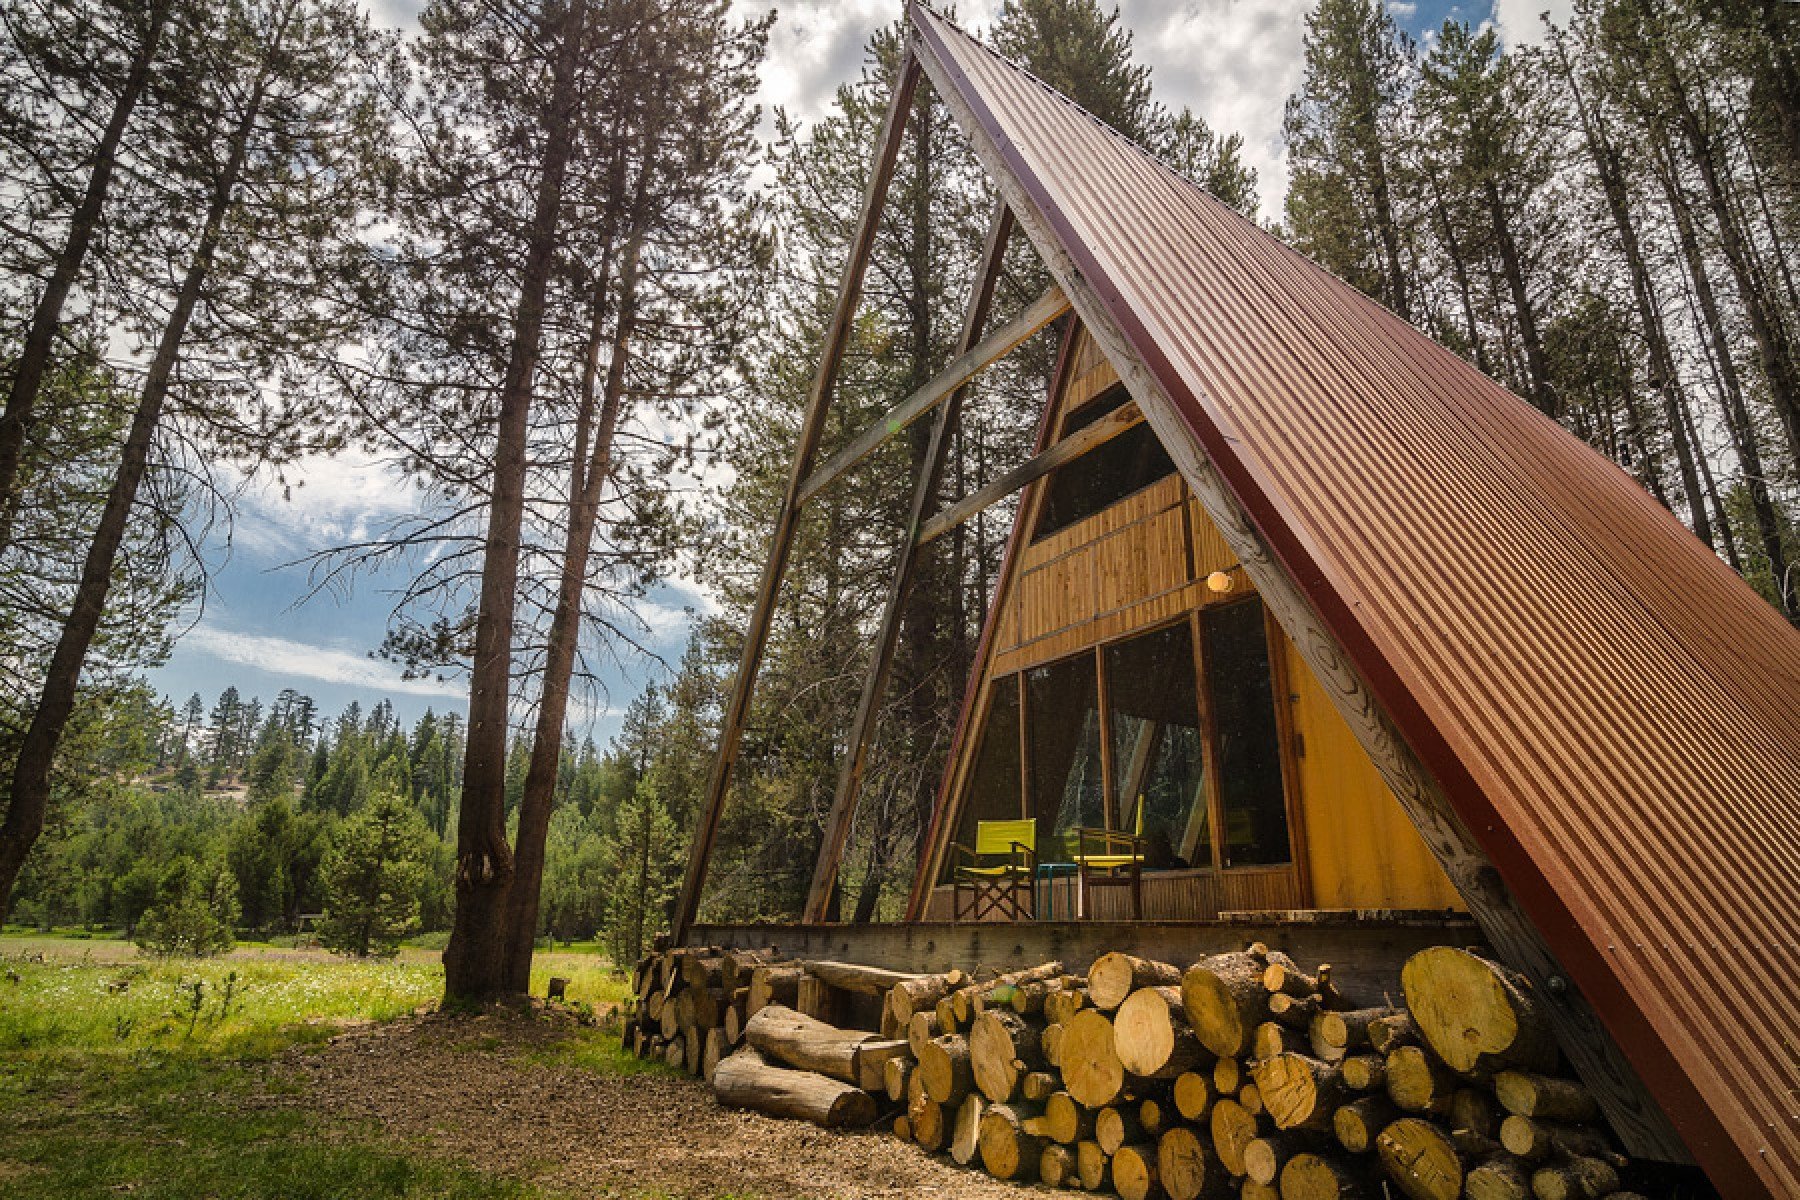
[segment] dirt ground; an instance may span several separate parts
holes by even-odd
[[[569,1032],[536,1021],[495,1013],[477,1017],[427,1017],[347,1032],[319,1051],[289,1056],[270,1068],[275,1086],[265,1092],[264,1104],[301,1107],[325,1116],[374,1121],[387,1133],[489,1171],[535,1182],[549,1190],[587,1196],[753,1197],[757,1200],[900,1197],[1014,1198],[1035,1189],[1003,1184],[878,1132],[828,1132],[807,1124],[722,1109],[701,1081],[656,1074],[616,1077],[531,1060]]]

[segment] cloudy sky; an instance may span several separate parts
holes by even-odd
[[[213,554],[213,590],[168,664],[152,675],[154,684],[180,701],[196,691],[209,703],[227,684],[267,700],[287,686],[309,693],[330,713],[356,699],[366,706],[386,696],[408,720],[427,709],[464,708],[462,681],[404,680],[395,669],[368,656],[380,642],[398,579],[363,576],[351,590],[314,595],[305,569],[285,566],[317,550],[351,541],[414,509],[417,497],[367,459],[351,454],[306,464],[290,497],[252,487],[241,502],[230,545]],[[1133,32],[1139,57],[1153,69],[1158,98],[1171,107],[1190,106],[1216,129],[1244,134],[1247,158],[1259,173],[1264,214],[1278,213],[1286,185],[1279,134],[1283,102],[1300,81],[1303,22],[1310,0],[1120,0],[1123,24]],[[762,102],[809,121],[826,111],[837,84],[857,77],[869,33],[900,13],[899,0],[781,0],[762,83]],[[1402,25],[1421,40],[1448,17],[1497,24],[1508,41],[1535,40],[1542,11],[1566,18],[1569,0],[1409,0],[1388,5]],[[691,585],[678,583],[657,591],[645,612],[653,644],[670,663],[681,653],[690,608],[704,608],[707,598]],[[648,661],[611,677],[606,694],[587,698],[592,733],[602,742],[617,728],[616,714],[659,665]],[[410,31],[420,5],[415,0],[373,0],[378,20]],[[987,27],[1001,0],[966,0],[955,7],[960,22],[978,32]],[[746,14],[771,6],[736,0]]]

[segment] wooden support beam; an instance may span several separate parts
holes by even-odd
[[[1144,421],[1136,405],[1128,404],[1055,443],[1048,449],[947,508],[925,524],[919,535],[921,544],[930,542],[978,513],[1054,470],[1086,454]]]
[[[1602,1106],[1613,1129],[1632,1155],[1679,1162],[1690,1158],[1687,1149],[1589,1003],[1581,996],[1443,791],[1382,708],[1341,642],[1282,564],[1240,500],[1219,471],[1132,338],[1149,336],[1141,329],[1129,331],[1064,246],[1059,232],[1008,160],[1018,150],[996,141],[965,97],[970,88],[955,65],[941,56],[927,22],[914,47],[935,91],[969,139],[987,174],[1149,421],[1188,484],[1307,663],[1462,896],[1490,944],[1509,965],[1525,974],[1545,1004],[1565,1054]]]
[[[942,372],[871,425],[812,474],[801,487],[798,500],[802,505],[873,451],[938,406],[946,398],[1070,308],[1060,288],[1053,285],[1036,302],[972,348],[954,359]]]
[[[954,388],[937,411],[911,505],[906,534],[890,586],[873,653],[851,729],[804,912],[805,921],[822,921],[829,909],[866,762],[867,749],[896,648],[904,605],[922,540],[918,534],[934,502],[953,433],[960,416],[962,388]],[[960,359],[976,341],[987,318],[1014,223],[1004,203],[995,212],[966,313],[958,348]],[[1067,306],[1059,291],[1055,297]]]
[[[773,616],[775,603],[799,519],[798,490],[810,471],[829,412],[835,380],[862,291],[863,280],[921,72],[910,32],[903,50],[903,66],[875,148],[874,163],[803,421],[786,491],[755,602],[747,625],[740,663],[722,720],[719,744],[691,844],[689,861],[671,930],[673,945],[682,945],[696,917],[714,843],[739,749],[750,701]]]

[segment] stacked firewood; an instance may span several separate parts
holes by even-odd
[[[640,968],[642,1006],[626,1037],[640,1050],[697,1069],[686,1049],[713,1011],[702,995],[682,1006],[681,995],[716,990],[724,1014],[743,1002],[732,1036],[721,1023],[716,1055],[705,1032],[698,1062],[724,1103],[838,1126],[870,1124],[886,1113],[896,1135],[1002,1178],[1148,1199],[1347,1200],[1402,1194],[1416,1200],[1633,1200],[1620,1183],[1626,1161],[1612,1145],[1592,1096],[1566,1073],[1540,1003],[1522,977],[1473,952],[1436,946],[1410,958],[1401,975],[1401,1004],[1362,1005],[1339,992],[1326,965],[1308,971],[1277,950],[1254,944],[1183,968],[1119,953],[1103,956],[1081,977],[1055,962],[1002,975],[901,975],[842,964],[785,962],[764,954],[729,968],[768,982],[734,998],[722,962],[744,952],[685,951]],[[878,1032],[841,1029],[796,1011],[805,982],[864,991],[888,978]]]

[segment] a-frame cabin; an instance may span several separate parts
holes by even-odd
[[[676,938],[744,946],[775,942],[801,954],[919,970],[1056,957],[1081,967],[1099,950],[1123,949],[1180,962],[1261,936],[1376,977],[1420,944],[1482,942],[1533,985],[1568,1057],[1632,1156],[1699,1163],[1725,1197],[1800,1196],[1800,742],[1800,635],[1627,475],[1497,383],[1275,239],[923,5],[912,6],[904,68],[883,131],[724,724],[675,919]],[[804,504],[887,437],[929,416],[931,444],[801,923],[737,928],[697,925],[700,896],[797,517]],[[905,924],[857,927],[825,921],[914,560],[946,528],[1030,483]],[[915,88],[924,77],[957,121],[1003,199],[968,308],[960,355],[935,379],[821,464],[816,462],[838,367]],[[1035,816],[1046,851],[1076,821],[1156,834],[1161,860],[1146,875],[1141,920],[1108,909],[1015,923],[946,924],[938,890],[947,845],[987,812]],[[1075,313],[1041,447],[1028,463],[927,519],[965,383],[1067,309]],[[1016,225],[1056,281],[1048,294],[996,329],[986,328],[1002,250]]]
[[[939,814],[921,866],[920,916],[950,920],[952,845],[973,846],[980,821],[1035,819],[1040,861],[1059,864],[1077,858],[1076,829],[1096,827],[1131,833],[1151,850],[1135,908],[1129,890],[1096,888],[1084,898],[1073,875],[1053,876],[1039,888],[1039,918],[1210,920],[1226,913],[1344,910],[1385,911],[1391,919],[1464,908],[1461,898],[1159,441],[1098,345],[1077,321],[1070,326],[1052,389],[1044,450],[1097,427],[1112,435],[1032,485],[1022,497],[946,778]]]

